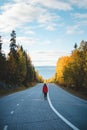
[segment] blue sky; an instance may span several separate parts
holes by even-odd
[[[9,48],[9,44],[10,34],[12,30],[16,30],[17,39],[17,43],[21,44],[23,47],[29,54],[31,58],[33,65],[56,65],[58,58],[62,56],[69,55],[73,49],[74,44],[77,43],[79,47],[81,40],[87,41],[87,0],[36,0],[0,0],[0,36],[1,34],[4,45],[3,43],[3,49],[5,53],[8,53]]]

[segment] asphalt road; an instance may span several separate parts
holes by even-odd
[[[87,101],[83,100],[72,95],[66,92],[54,84],[48,84],[49,92],[48,96],[48,100],[44,100],[43,96],[42,89],[43,84],[37,84],[35,87],[28,89],[24,91],[19,92],[0,98],[0,130],[73,130],[71,129],[80,130],[87,130]]]

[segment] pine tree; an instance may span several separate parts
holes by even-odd
[[[2,53],[2,43],[3,45],[2,40],[0,35],[0,81],[4,81],[5,83],[6,73],[6,59],[5,54]]]
[[[1,54],[2,46],[2,40],[0,35],[0,52]]]
[[[17,47],[16,42],[16,32],[13,30],[11,34],[9,35],[11,35],[10,44],[10,53],[12,53],[15,57]]]
[[[74,48],[77,49],[77,43],[75,43]]]
[[[17,83],[17,74],[16,73],[17,69],[18,55],[17,51],[16,38],[16,34],[14,30],[13,30],[11,34],[9,35],[11,35],[10,44],[10,49],[9,56],[7,62],[7,69],[9,77],[8,75],[8,81],[12,83]]]

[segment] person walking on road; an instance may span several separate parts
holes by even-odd
[[[48,88],[45,82],[43,86],[44,99],[46,100],[47,98]]]

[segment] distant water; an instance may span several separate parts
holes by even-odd
[[[54,76],[55,72],[55,66],[35,66],[35,70],[38,70],[39,75],[43,76],[44,79],[48,79]]]

